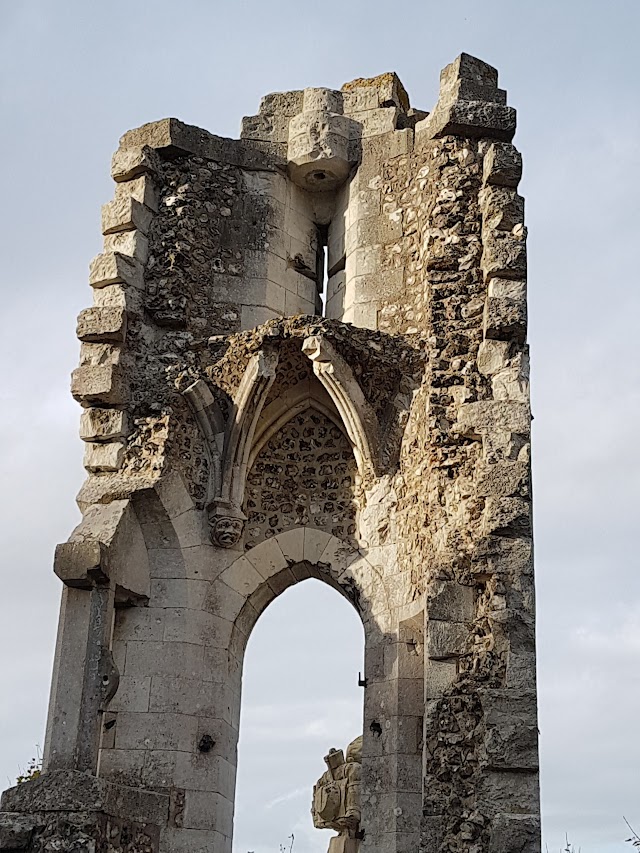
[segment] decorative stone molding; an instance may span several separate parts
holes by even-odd
[[[357,464],[362,476],[366,479],[374,477],[379,465],[379,428],[377,418],[372,408],[367,402],[351,368],[330,343],[320,335],[310,336],[304,340],[302,349],[312,362],[314,373],[325,387],[339,412],[353,446]]]

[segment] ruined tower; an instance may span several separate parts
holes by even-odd
[[[80,429],[88,477],[77,498],[84,517],[69,540],[56,549],[55,572],[64,583],[42,777],[4,792],[0,813],[0,849],[29,851],[85,849],[157,853],[228,853],[231,847],[243,656],[248,636],[265,607],[287,587],[313,576],[343,593],[361,616],[365,634],[362,800],[363,853],[536,853],[540,851],[531,515],[529,379],[526,339],[526,260],[520,155],[512,144],[516,117],[492,67],[464,53],[442,72],[439,98],[431,114],[413,108],[396,74],[352,81],[339,90],[312,89],[267,95],[257,115],[244,119],[241,140],[224,139],[170,118],[125,133],[112,160],[115,197],[102,208],[103,251],[89,267],[94,304],[79,315],[80,363],[72,378],[72,392],[83,408]]]

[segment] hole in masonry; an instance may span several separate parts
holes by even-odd
[[[313,180],[321,181],[325,180],[327,176],[325,172],[321,171],[313,171],[312,176]]]

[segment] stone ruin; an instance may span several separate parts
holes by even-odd
[[[80,430],[88,475],[78,497],[83,519],[54,557],[63,589],[42,776],[4,792],[0,809],[0,850],[117,853],[228,853],[231,847],[243,657],[248,636],[265,607],[289,586],[312,576],[332,586],[352,603],[364,625],[365,653],[360,839],[361,853],[540,853],[531,510],[529,371],[526,338],[526,259],[520,153],[511,145],[516,120],[494,68],[464,53],[442,72],[439,98],[431,114],[414,108],[396,74],[352,81],[338,91],[317,88],[267,95],[234,141],[168,118],[125,133],[113,158],[114,198],[102,208],[104,251],[89,265],[94,304],[79,315],[80,363],[72,376],[72,394],[83,408]]]

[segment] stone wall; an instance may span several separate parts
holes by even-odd
[[[264,608],[287,588],[312,576],[332,586],[356,607],[366,633],[362,789],[363,853],[540,851],[536,711],[524,202],[517,192],[522,159],[511,143],[516,122],[493,68],[464,53],[442,72],[439,100],[431,114],[413,108],[396,74],[352,81],[340,90],[313,89],[268,95],[256,115],[244,120],[241,140],[225,140],[170,118],[126,133],[112,162],[116,197],[103,208],[104,252],[90,264],[95,305],[80,314],[81,359],[71,389],[83,408],[81,428],[88,478],[78,497],[84,520],[56,553],[55,569],[64,586],[45,753],[45,784],[64,786],[57,773],[79,772],[125,799],[133,792],[164,798],[152,842],[132,825],[121,843],[128,812],[108,811],[114,850],[231,850],[243,657],[248,637]],[[104,835],[104,808],[76,825],[66,813],[42,818],[26,788],[3,799],[0,848],[31,850],[67,846],[68,826]],[[327,279],[325,317],[319,295]]]

